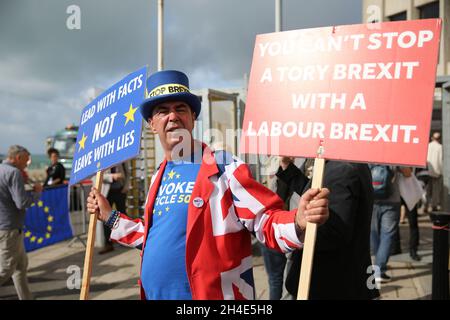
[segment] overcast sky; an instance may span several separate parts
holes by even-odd
[[[45,154],[45,138],[70,123],[78,124],[81,111],[88,102],[88,98],[94,87],[107,88],[128,74],[147,64],[152,72],[156,71],[157,55],[157,0],[71,0],[0,0],[0,153],[5,153],[10,144],[22,144],[33,153]],[[192,89],[231,87],[243,87],[245,74],[250,72],[255,35],[274,31],[274,0],[165,0],[165,69],[180,69],[189,75]],[[283,0],[283,30],[360,23],[362,11],[362,0]],[[65,26],[69,16],[66,12],[69,5],[78,5],[81,10],[81,30],[70,30]]]

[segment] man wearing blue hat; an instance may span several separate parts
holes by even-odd
[[[94,187],[89,196],[87,205],[89,213],[94,213],[112,229],[111,239],[122,244],[141,249],[141,299],[254,299],[254,285],[252,267],[251,233],[267,247],[283,252],[288,252],[301,247],[307,221],[322,224],[328,219],[328,189],[311,189],[302,196],[298,209],[283,212],[283,202],[277,195],[254,180],[247,165],[239,159],[224,151],[213,151],[206,145],[193,139],[192,130],[201,110],[200,99],[190,92],[188,78],[183,72],[169,70],[155,73],[147,79],[147,99],[140,105],[140,111],[154,133],[158,135],[164,151],[165,158],[152,178],[145,209],[144,220],[128,218],[124,213],[113,211],[105,198]]]

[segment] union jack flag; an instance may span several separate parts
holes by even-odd
[[[283,252],[289,252],[302,246],[295,230],[295,215],[297,210],[283,211],[283,201],[274,193],[253,179],[247,165],[236,157],[224,151],[212,151],[206,147],[203,154],[203,159],[189,203],[186,240],[186,266],[193,299],[255,299],[252,265],[251,234],[268,247]],[[111,239],[122,244],[140,249],[145,250],[146,238],[152,223],[153,206],[166,164],[165,160],[152,178],[146,204],[144,220],[130,218],[121,213],[119,220],[111,234]],[[141,297],[145,296],[141,286]]]

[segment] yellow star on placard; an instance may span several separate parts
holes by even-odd
[[[171,209],[168,207],[165,208],[166,212],[167,212]]]
[[[176,177],[177,179],[180,178],[180,174],[177,174]]]
[[[39,244],[41,244],[43,242],[43,238],[41,237],[40,237],[37,242]]]
[[[32,232],[28,231],[25,233],[25,237],[28,237],[26,238],[30,237],[31,233]]]
[[[85,148],[85,144],[87,137],[83,132],[82,139],[78,142],[79,144],[79,150],[77,151],[81,151],[80,150]]]
[[[161,217],[162,212],[160,209],[158,212],[159,217],[160,215]]]
[[[38,204],[39,207],[42,207],[43,206],[43,202],[41,201],[39,201]]]
[[[51,235],[49,234],[51,233],[46,233],[45,235],[46,239],[49,239]]]
[[[125,125],[130,121],[134,122],[134,115],[136,111],[139,108],[133,108],[132,104],[130,104],[129,110],[123,115],[127,118],[126,119]]]
[[[176,172],[172,170],[168,173],[169,179],[173,179],[173,177],[176,173]]]
[[[34,235],[32,238],[31,236],[30,242],[35,242],[36,241],[36,237]]]
[[[47,219],[50,223],[51,222],[53,221],[53,216],[49,215]]]
[[[47,229],[50,233],[52,230],[52,226],[47,226]]]
[[[47,213],[49,212],[49,207],[45,206],[47,207],[44,207],[44,212]]]

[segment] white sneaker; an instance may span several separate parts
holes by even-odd
[[[385,273],[381,274],[380,276],[375,278],[375,281],[379,283],[386,283],[391,281],[392,280],[390,276],[389,276]]]

